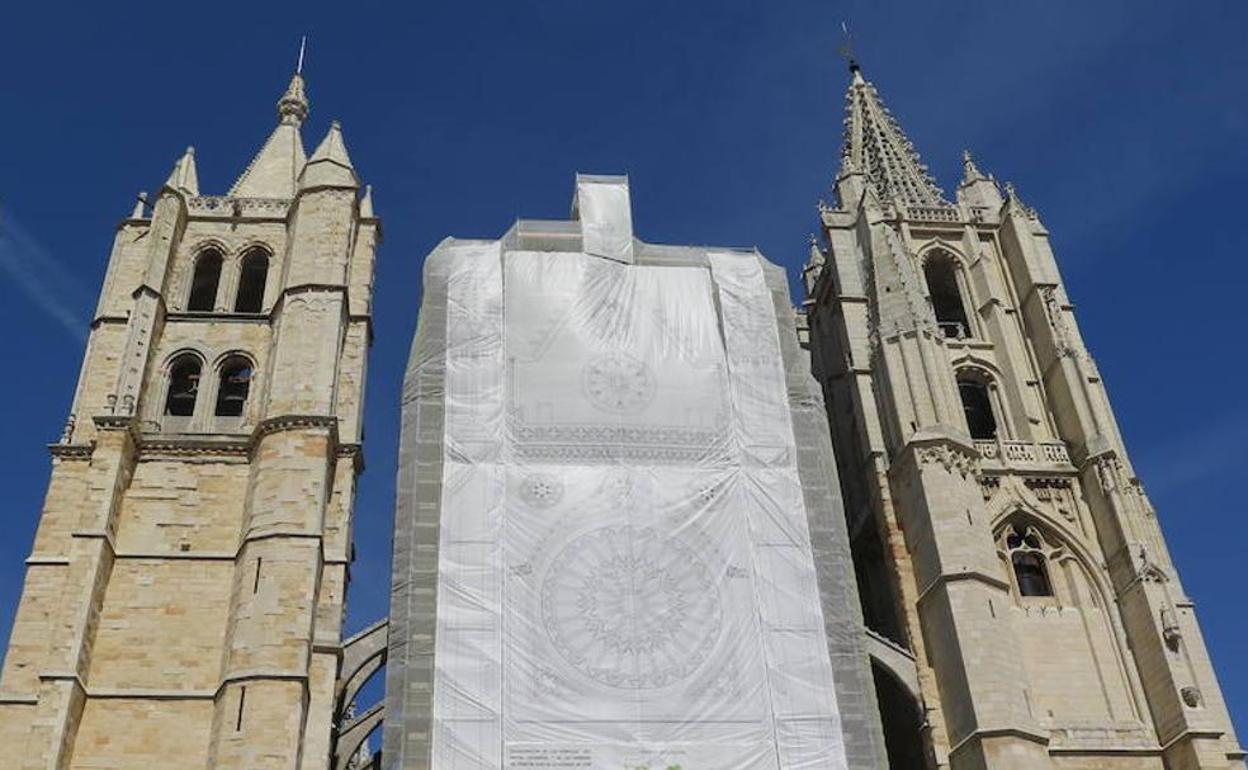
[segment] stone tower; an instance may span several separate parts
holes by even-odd
[[[299,129],[309,110],[302,75],[296,74],[278,104],[279,124],[226,196],[200,195],[193,151],[189,148],[149,207],[145,200],[119,225],[64,436],[51,447],[52,473],[0,682],[0,740],[9,766],[32,770],[163,767],[309,770],[329,767],[351,545],[352,506],[361,460],[361,423],[374,257],[380,229],[335,122],[310,158],[306,157]]]
[[[815,373],[825,392],[849,518],[849,528],[866,621],[893,653],[875,658],[875,677],[892,767],[901,768],[1093,768],[1148,769],[1243,768],[1242,757],[1195,615],[1166,548],[1156,515],[1131,466],[1100,374],[1082,339],[1043,224],[1008,184],[1004,191],[966,155],[963,178],[952,200],[941,193],[873,87],[854,65],[848,95],[845,144],[836,185],[838,206],[820,206],[822,243],[814,245],[805,275],[809,340]]]

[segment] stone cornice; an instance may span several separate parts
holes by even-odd
[[[916,605],[922,605],[937,588],[952,583],[964,581],[973,581],[989,585],[1004,592],[1010,592],[1010,583],[996,575],[989,574],[975,570],[964,570],[941,574],[932,579],[922,590],[916,599]]]
[[[337,292],[346,295],[349,287],[345,284],[332,283],[325,283],[305,282],[303,283],[295,284],[284,287],[281,293],[284,296],[318,291],[327,292]]]
[[[92,454],[94,448],[94,444],[79,444],[51,443],[47,445],[49,452],[53,457],[58,459],[81,460],[89,460]]]
[[[362,445],[358,442],[339,443],[338,418],[334,416],[287,414],[268,418],[257,424],[249,435],[219,436],[188,434],[143,434],[138,430],[136,417],[103,414],[92,418],[98,431],[129,430],[137,445],[139,461],[161,456],[190,457],[194,456],[251,459],[260,441],[268,435],[291,430],[322,429],[329,432],[333,456],[352,458],[357,474],[364,471]],[[49,453],[56,459],[91,460],[96,447],[95,442],[79,444],[52,443],[48,445]]]
[[[140,455],[203,456],[226,456],[245,457],[249,455],[254,442],[252,438],[224,438],[220,439],[202,438],[181,439],[181,438],[162,437],[140,438]]]
[[[258,423],[253,434],[252,440],[257,441],[271,434],[287,431],[309,429],[327,429],[331,435],[331,441],[335,447],[335,453],[338,442],[338,418],[334,416],[287,414],[267,418]]]
[[[188,322],[223,323],[265,323],[271,325],[272,321],[271,313],[204,312],[203,312],[172,311],[167,313],[165,318],[167,322]]]
[[[1039,729],[1029,726],[1002,726],[975,729],[958,741],[949,751],[950,757],[977,741],[1000,737],[1015,737],[1030,741],[1047,747],[1050,741],[1049,736]]]

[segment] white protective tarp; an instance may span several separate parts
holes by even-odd
[[[462,247],[449,268],[442,498],[440,520],[431,767],[441,770],[476,768],[626,768],[743,770],[761,768],[843,768],[846,764],[795,450],[773,301],[756,254],[712,253],[709,268],[630,265],[578,253],[501,252],[498,242]]]

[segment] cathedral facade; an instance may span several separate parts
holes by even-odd
[[[384,766],[404,770],[459,768],[707,768],[744,770],[876,768],[886,763],[832,450],[820,395],[800,347],[786,273],[755,250],[653,244],[634,237],[628,181],[622,177],[578,176],[569,221],[520,220],[498,240],[445,239],[425,260],[421,312],[404,386],[383,754]]]
[[[278,126],[226,195],[200,194],[194,152],[182,155],[160,191],[119,224],[63,438],[51,446],[52,471],[0,680],[0,764],[25,770],[192,768],[259,770],[526,768],[1017,770],[1244,770],[1241,751],[1193,610],[1120,436],[1101,375],[1084,345],[1040,216],[967,157],[953,198],[938,188],[872,85],[853,67],[835,205],[823,205],[796,318],[784,271],[753,250],[651,244],[634,237],[626,178],[579,176],[569,221],[521,220],[499,239],[445,240],[426,260],[421,313],[403,392],[390,620],[343,639],[355,483],[362,470],[362,408],[379,222],[335,122],[309,157],[300,134],[310,106],[298,73],[278,102]],[[354,713],[355,692],[387,659],[385,705]],[[385,717],[381,756],[357,751]]]
[[[194,153],[189,148],[153,201],[142,200],[117,231],[64,436],[51,447],[52,472],[0,681],[0,765],[25,770],[80,768],[211,768],[308,770],[331,767],[331,738],[342,720],[343,611],[350,559],[353,493],[361,465],[361,423],[374,257],[379,228],[335,123],[309,158],[299,133],[309,105],[298,73],[278,103],[278,126],[226,196],[200,194]]]
[[[835,206],[820,206],[821,234],[806,268],[806,338],[829,411],[863,606],[870,637],[887,643],[872,664],[893,768],[1146,768],[1158,770],[1243,767],[1243,758],[1193,610],[1166,547],[1156,514],[1130,463],[1102,379],[1080,333],[1043,223],[1008,184],[1004,191],[965,154],[963,177],[952,200],[940,191],[872,85],[853,66]]]

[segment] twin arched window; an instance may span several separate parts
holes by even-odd
[[[930,253],[924,264],[924,274],[937,324],[946,338],[962,339],[971,336],[972,330],[969,323],[959,278],[960,267],[953,256],[943,251]]]
[[[241,258],[237,291],[234,303],[234,311],[241,313],[258,313],[262,311],[269,264],[269,254],[264,250],[255,246]],[[224,260],[221,252],[213,247],[204,250],[196,257],[186,309],[191,312],[213,312],[215,308]]]
[[[179,417],[193,417],[200,388],[202,365],[200,358],[192,353],[185,353],[174,359],[169,368],[169,385],[164,410],[164,415]],[[244,356],[234,355],[226,359],[219,368],[219,377],[214,415],[224,417],[238,417],[244,414],[253,373],[252,363]]]

